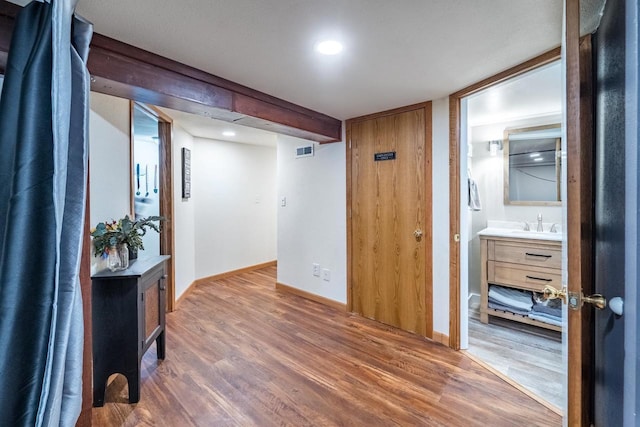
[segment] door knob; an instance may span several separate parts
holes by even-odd
[[[604,297],[600,294],[594,294],[590,296],[582,296],[582,304],[587,303],[594,305],[598,309],[602,310],[607,307],[607,302],[605,297]]]
[[[544,299],[561,299],[563,303],[567,303],[571,309],[578,310],[586,303],[591,304],[601,310],[607,307],[607,303],[606,298],[599,294],[594,294],[586,297],[582,292],[578,293],[568,292],[565,286],[560,291],[552,286],[548,285],[543,288]]]
[[[561,299],[563,303],[567,304],[567,294],[565,286],[560,290],[550,285],[546,285],[543,289],[543,294],[545,299],[553,300],[554,299]]]
[[[613,297],[609,302],[609,306],[612,312],[619,316],[623,316],[624,300],[620,297]]]
[[[419,229],[416,229],[413,234],[414,234],[416,241],[421,241],[421,239],[423,235],[423,231]]]

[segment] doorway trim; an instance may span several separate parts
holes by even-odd
[[[173,119],[156,107],[131,100],[130,105],[130,145],[131,149],[130,162],[131,189],[133,189],[133,154],[134,122],[133,118],[134,106],[141,108],[145,113],[158,120],[159,156],[159,185],[161,197],[160,202],[160,215],[166,220],[161,224],[162,230],[160,234],[160,253],[172,256],[166,261],[167,311],[172,312],[175,308],[175,283],[174,252],[175,232],[173,220],[174,216],[172,152]],[[134,199],[133,190],[131,190],[131,210],[133,214]]]
[[[561,59],[561,49],[558,47],[495,75],[469,86],[449,96],[449,165],[450,233],[449,246],[450,250],[449,279],[450,292],[449,347],[455,350],[460,350],[460,304],[461,300],[460,289],[460,245],[459,239],[461,227],[460,222],[460,168],[461,100],[466,97],[553,62]]]

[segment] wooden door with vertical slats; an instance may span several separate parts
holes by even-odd
[[[351,310],[366,317],[425,336],[432,336],[431,307],[431,192],[430,143],[430,109],[423,105],[417,108],[348,122],[351,147],[351,228],[351,264]]]

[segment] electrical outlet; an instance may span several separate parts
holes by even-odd
[[[313,263],[312,266],[312,272],[313,276],[319,277],[320,275],[320,264],[316,263]]]
[[[331,273],[329,269],[322,269],[322,279],[325,281],[330,281],[330,277]]]

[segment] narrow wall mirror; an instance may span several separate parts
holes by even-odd
[[[548,125],[505,130],[503,143],[504,151],[504,205],[539,205],[550,206],[561,205],[561,128],[559,123]]]
[[[132,170],[132,184],[133,218],[138,219],[144,217],[160,215],[160,199],[161,195],[159,183],[159,172],[160,155],[158,118],[146,106],[136,103],[132,103],[131,109],[132,121],[132,141],[131,148]],[[160,239],[158,233],[146,233],[142,238],[146,255],[160,255]]]

